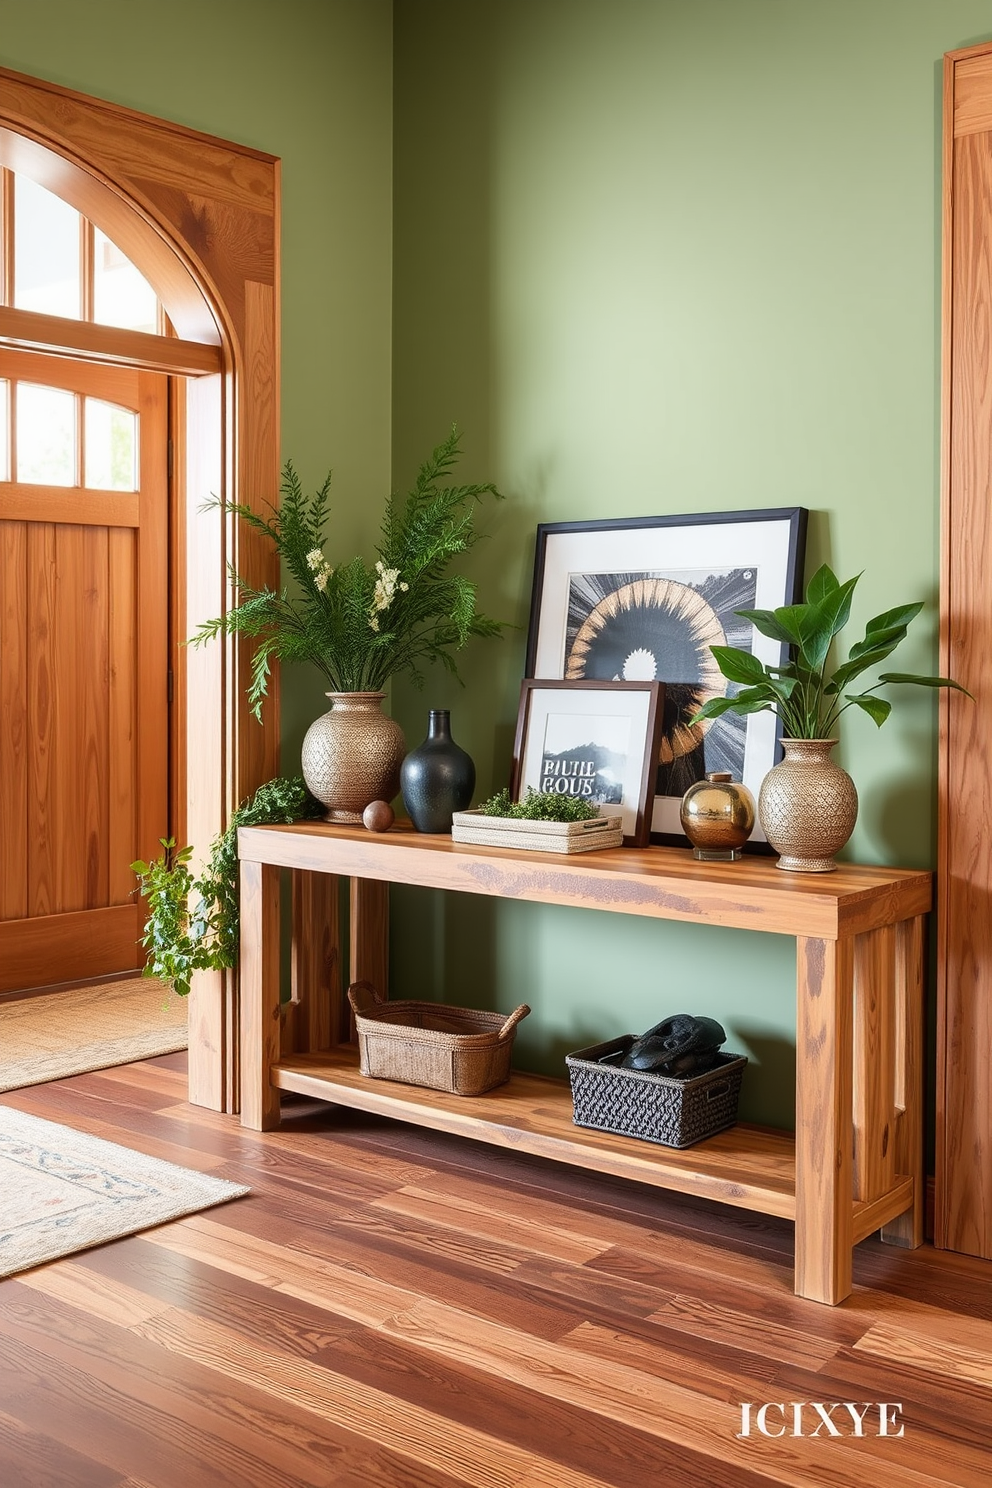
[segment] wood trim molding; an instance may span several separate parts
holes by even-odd
[[[177,567],[171,603],[190,629],[234,602],[225,565],[234,558],[252,583],[278,583],[276,557],[236,531],[217,509],[200,511],[204,497],[215,495],[263,508],[278,501],[279,382],[278,163],[274,157],[0,68],[0,163],[30,176],[76,206],[121,248],[155,288],[180,339],[120,336],[125,361],[186,375],[186,434],[185,505],[175,512],[184,529],[186,568]],[[246,648],[220,642],[204,652],[181,648],[185,675],[176,690],[179,730],[191,741],[184,780],[176,782],[185,808],[186,834],[203,854],[234,806],[278,769],[278,685],[275,679],[263,729],[249,716],[245,699]],[[190,1100],[220,1110],[236,1110],[238,1004],[231,978],[203,977],[195,984],[190,1003]],[[62,354],[98,358],[107,354],[96,326],[63,333]]]
[[[54,354],[178,375],[198,376],[223,371],[223,358],[220,346],[134,331],[128,331],[91,322],[78,321],[0,306],[0,345],[22,350]]]

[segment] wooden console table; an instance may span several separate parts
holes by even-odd
[[[395,829],[379,837],[358,828],[305,824],[240,829],[242,1124],[260,1131],[278,1126],[280,1091],[287,1090],[796,1221],[795,1292],[834,1305],[851,1292],[852,1245],[877,1230],[892,1243],[913,1248],[923,1242],[922,1052],[923,1044],[923,919],[932,902],[930,873],[848,866],[823,876],[780,872],[771,859],[754,857],[732,864],[701,864],[680,848],[624,849],[569,856],[455,845],[448,839]],[[305,984],[336,959],[335,885],[326,875],[347,875],[351,881],[352,972],[386,986],[386,892],[390,882],[790,935],[797,944],[797,1057],[796,1136],[742,1124],[681,1152],[573,1126],[568,1083],[520,1073],[485,1097],[467,1099],[359,1075],[356,1048],[339,1042],[345,1022]],[[303,1052],[280,1054],[278,869],[294,869],[294,961],[304,1005]]]

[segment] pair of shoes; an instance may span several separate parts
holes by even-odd
[[[716,1063],[718,1051],[727,1037],[724,1028],[712,1018],[678,1014],[661,1021],[635,1040],[622,1062],[621,1068],[652,1072],[683,1078],[704,1072]]]

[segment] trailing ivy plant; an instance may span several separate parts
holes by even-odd
[[[561,822],[576,822],[592,819],[600,814],[597,806],[585,800],[552,792],[539,792],[529,786],[522,801],[512,802],[508,788],[503,788],[478,808],[480,814],[504,818]]]
[[[234,812],[226,830],[213,841],[207,863],[199,877],[191,872],[192,846],[177,848],[174,839],[160,839],[164,853],[151,863],[139,860],[130,865],[139,879],[139,891],[148,901],[148,915],[141,943],[148,953],[143,974],[161,979],[183,997],[189,994],[192,975],[196,970],[225,970],[236,966],[239,946],[239,918],[237,829],[243,826],[285,823],[324,816],[324,807],[311,796],[301,778],[276,778],[263,785]]]

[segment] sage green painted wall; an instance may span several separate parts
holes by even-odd
[[[269,152],[282,160],[282,419],[284,456],[292,457],[309,486],[335,468],[335,537],[344,552],[369,544],[390,479],[392,7],[388,0],[172,0],[0,0],[0,65]],[[285,678],[283,716],[287,769],[298,770],[298,740],[323,701],[317,674]]]
[[[522,627],[502,644],[476,642],[464,658],[465,691],[436,677],[422,699],[397,685],[394,705],[414,743],[423,737],[427,706],[451,706],[454,734],[478,759],[482,790],[505,781],[523,659],[536,522],[803,504],[811,511],[809,571],[826,558],[843,578],[865,569],[852,624],[908,598],[929,601],[897,661],[908,670],[936,670],[940,65],[943,52],[992,35],[989,0],[610,0],[396,0],[395,21],[394,456],[398,480],[453,419],[466,429],[465,473],[497,480],[508,499],[487,521],[493,537],[471,557],[485,607]],[[521,1055],[536,1067],[559,1070],[561,1051],[687,1009],[716,1015],[751,1061],[741,1110],[753,1119],[790,1124],[794,1059],[794,967],[790,941],[574,911],[407,894],[394,913],[398,990],[432,988],[454,1001],[485,996],[504,1009],[526,999],[535,1011],[517,1034]],[[935,711],[931,697],[905,690],[882,733],[861,715],[845,726],[841,754],[861,793],[861,817],[849,852],[860,860],[920,866],[934,860]]]

